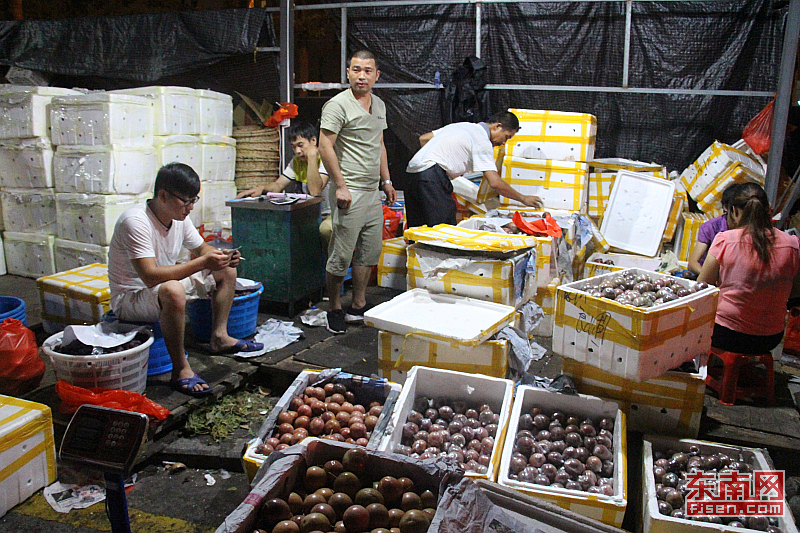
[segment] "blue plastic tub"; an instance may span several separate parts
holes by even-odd
[[[24,300],[15,297],[7,296],[0,296],[0,322],[8,318],[12,318],[20,320],[27,328],[28,325],[27,321],[26,306]]]
[[[228,320],[227,327],[228,336],[238,339],[247,338],[256,332],[260,296],[264,290],[262,285],[257,291],[240,296],[234,298]],[[190,330],[195,339],[201,342],[210,342],[212,323],[211,299],[200,299],[191,301],[187,305],[187,314],[189,318]]]

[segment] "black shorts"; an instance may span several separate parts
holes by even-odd
[[[735,331],[715,323],[712,336],[712,347],[733,353],[752,354],[764,354],[768,353],[778,345],[782,339],[784,334],[783,332],[777,334],[765,336],[747,334]]]
[[[421,172],[408,174],[407,186],[404,193],[407,221],[408,227],[416,227],[425,225],[432,227],[438,224],[456,225],[456,204],[452,197],[453,186],[445,170],[438,165],[433,166]]]

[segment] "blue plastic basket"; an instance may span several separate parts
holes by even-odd
[[[153,333],[153,342],[150,348],[148,363],[147,376],[151,376],[160,375],[172,371],[172,362],[164,340],[160,325],[160,322],[146,322],[126,321],[118,319],[112,310],[103,315],[103,320],[107,322],[119,321],[120,323],[137,325],[150,327]]]
[[[260,296],[264,290],[262,285],[257,291],[240,296],[234,297],[227,324],[227,331],[230,336],[237,339],[247,338],[256,332]],[[193,336],[200,342],[210,342],[212,323],[212,311],[210,298],[190,301],[187,305],[187,314],[189,318],[190,329]]]
[[[27,328],[28,325],[27,321],[26,306],[24,300],[15,297],[7,296],[0,296],[0,322],[8,318],[12,318],[20,320]]]

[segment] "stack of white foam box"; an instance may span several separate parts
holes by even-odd
[[[50,121],[48,106],[54,97],[81,94],[75,90],[47,87],[21,86],[10,85],[0,88],[0,201],[3,213],[3,241],[4,257],[0,257],[0,272],[36,278],[55,273],[54,246],[56,227],[56,214],[53,169],[54,149],[50,141]]]
[[[232,132],[232,99],[228,95],[207,90],[199,90],[183,87],[153,86],[115,91],[114,93],[145,97],[152,101],[154,112],[153,146],[155,151],[157,168],[172,162],[179,162],[191,166],[201,178],[200,200],[189,216],[197,227],[203,225],[210,228],[231,228],[231,210],[224,202],[236,197],[234,177],[236,150]]]

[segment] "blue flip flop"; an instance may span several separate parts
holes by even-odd
[[[201,378],[195,373],[193,377],[189,378],[183,378],[176,380],[171,380],[170,385],[173,389],[184,394],[195,397],[199,397],[207,395],[213,392],[213,388],[209,386],[209,388],[198,391],[194,391],[194,387],[198,384],[207,384],[207,382]]]
[[[239,352],[254,352],[262,350],[264,347],[263,343],[256,342],[251,340],[239,340],[236,344],[232,346],[217,352],[213,352],[214,355],[218,355],[235,354]]]

